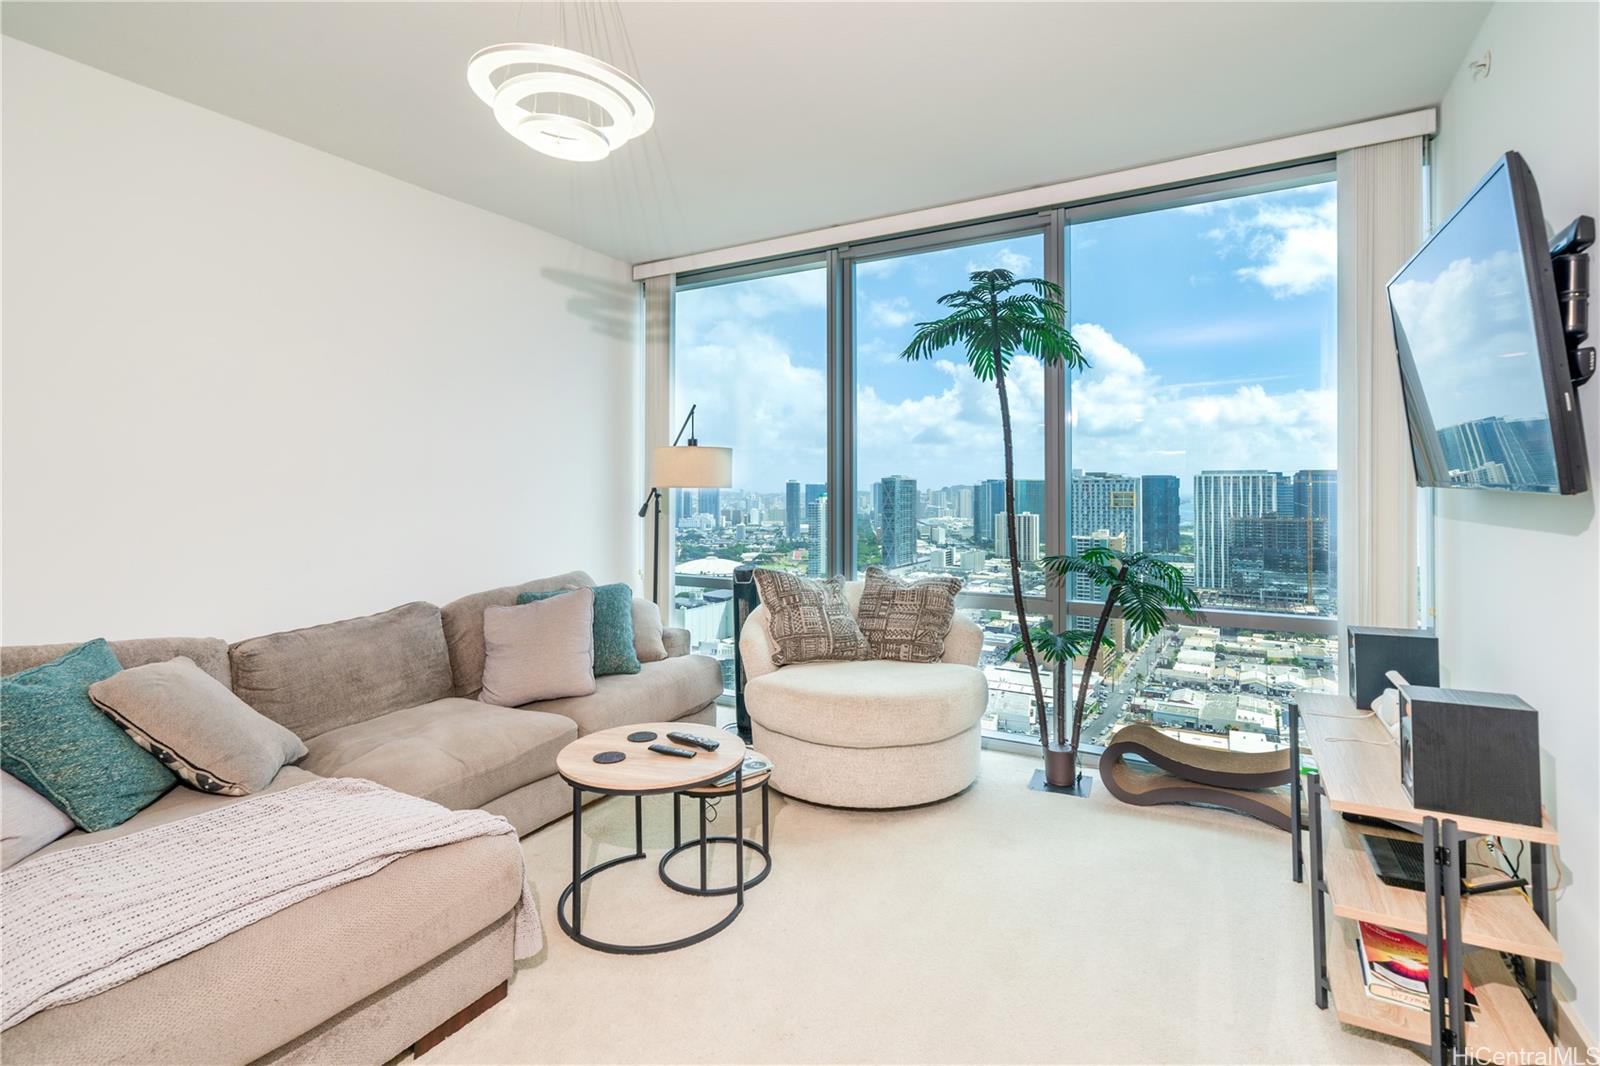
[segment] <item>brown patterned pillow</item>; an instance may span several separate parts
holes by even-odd
[[[961,578],[950,576],[931,576],[910,580],[902,579],[877,566],[867,568],[857,622],[875,659],[922,663],[939,662],[943,655],[944,643],[952,625],[956,597],[964,584]]]
[[[849,608],[842,579],[837,577],[820,580],[768,569],[757,569],[754,575],[761,601],[768,608],[770,629],[776,649],[772,662],[778,666],[825,660],[861,660],[869,657],[868,645]]]

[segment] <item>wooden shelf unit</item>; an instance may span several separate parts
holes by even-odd
[[[1401,784],[1399,746],[1377,716],[1357,710],[1347,698],[1303,693],[1290,712],[1291,745],[1298,770],[1302,740],[1317,762],[1303,790],[1310,803],[1314,957],[1317,1005],[1332,1006],[1342,1022],[1429,1046],[1434,1065],[1499,1056],[1549,1054],[1554,1023],[1549,964],[1562,961],[1563,952],[1547,926],[1546,849],[1560,839],[1546,812],[1540,826],[1519,825],[1414,808]],[[1467,861],[1498,869],[1480,838],[1494,836],[1527,841],[1530,888],[1454,897],[1445,879],[1461,876],[1450,866],[1438,866],[1440,889],[1430,893],[1389,886],[1377,877],[1360,840],[1361,834],[1415,836],[1403,830],[1352,823],[1339,816],[1347,813],[1385,821],[1467,841]],[[1480,1001],[1474,1019],[1459,1035],[1428,1013],[1386,1003],[1366,995],[1355,940],[1358,921],[1367,921],[1428,939],[1431,971],[1439,975],[1443,956],[1462,956]],[[1534,959],[1534,1005],[1530,1003],[1500,957],[1500,952]],[[1299,833],[1291,840],[1293,877],[1301,881],[1303,864]],[[1301,825],[1301,789],[1292,790],[1294,826]]]

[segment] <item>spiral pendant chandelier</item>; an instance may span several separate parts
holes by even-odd
[[[541,43],[505,43],[484,48],[472,57],[467,68],[467,82],[475,94],[492,109],[496,120],[506,132],[537,152],[568,161],[599,161],[651,128],[656,114],[652,99],[639,82],[622,70],[581,50]]]

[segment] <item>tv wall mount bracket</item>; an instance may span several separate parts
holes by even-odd
[[[1594,347],[1582,345],[1588,334],[1590,283],[1590,257],[1587,250],[1595,240],[1595,220],[1593,216],[1580,215],[1551,241],[1550,246],[1554,276],[1572,380],[1575,386],[1581,386],[1594,376],[1596,369],[1596,351]]]

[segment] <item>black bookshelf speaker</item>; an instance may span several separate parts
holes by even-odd
[[[1350,696],[1358,708],[1370,709],[1374,700],[1386,689],[1392,687],[1385,674],[1396,670],[1410,685],[1435,686],[1440,684],[1439,658],[1437,637],[1432,630],[1421,630],[1356,626],[1347,626],[1346,657]]]
[[[1541,824],[1540,756],[1537,712],[1517,696],[1410,685],[1399,688],[1399,730],[1402,782],[1415,807],[1447,813],[1534,826]]]

